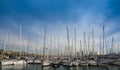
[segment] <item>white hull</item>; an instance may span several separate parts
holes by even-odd
[[[82,66],[88,66],[88,62],[86,61],[81,61],[80,64]]]
[[[89,63],[88,64],[91,66],[97,66],[97,62],[91,60],[87,62]]]
[[[114,65],[120,65],[120,62],[114,62]]]
[[[25,65],[26,63],[26,61],[22,60],[16,60],[15,62],[14,60],[14,65]]]
[[[53,62],[52,60],[52,65],[59,65],[60,63],[60,61],[58,60],[54,60]]]
[[[74,61],[72,62],[73,66],[78,66],[80,64],[78,63],[80,62]]]
[[[41,64],[41,60],[34,60],[33,63],[36,64]]]
[[[48,60],[43,60],[42,65],[43,66],[49,66],[50,65],[50,61]]]
[[[66,61],[62,64],[65,66],[71,67],[72,66],[72,62],[68,60],[69,61]]]
[[[101,61],[96,65],[101,66],[107,66],[107,61]]]
[[[14,61],[12,60],[3,60],[2,62],[1,60],[1,65],[4,65],[2,66],[7,65],[13,65],[14,63]]]
[[[29,64],[32,64],[33,62],[33,60],[27,60],[28,65]]]

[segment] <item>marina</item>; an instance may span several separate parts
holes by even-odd
[[[119,6],[120,1],[118,0],[0,0],[0,70],[120,70],[120,22],[120,10]]]

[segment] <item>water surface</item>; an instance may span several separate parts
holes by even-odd
[[[1,70],[120,70],[120,66],[110,65],[106,67],[94,66],[87,66],[89,67],[84,66],[70,67],[66,67],[62,66],[56,67],[49,66],[47,67],[43,67],[40,65],[34,64],[36,65],[28,64],[25,66],[12,66],[14,65],[7,66],[3,66],[2,65]]]

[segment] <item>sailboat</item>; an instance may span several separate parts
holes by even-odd
[[[57,57],[56,57],[52,59],[52,66],[55,67],[59,67],[61,60],[57,58],[59,58],[59,37],[58,39],[58,53]]]
[[[100,60],[98,62],[98,66],[107,66],[107,62],[104,58],[104,25],[103,28],[103,45],[102,54],[103,52],[102,58],[100,58]],[[101,57],[101,35],[100,37],[100,55]]]
[[[50,61],[45,57],[45,53],[46,49],[45,46],[46,42],[45,44],[46,40],[46,30],[45,28],[44,34],[44,38],[43,51],[43,55],[42,66],[44,67],[45,66],[49,66],[50,65]]]
[[[2,66],[9,65],[13,65],[14,60],[4,59],[5,57],[5,50],[6,42],[8,39],[6,35],[3,40],[3,47],[2,58],[0,60],[0,65]],[[9,35],[8,31],[6,34],[7,35]],[[9,31],[9,28],[8,29]]]
[[[72,63],[70,55],[70,50],[69,39],[69,35],[68,26],[67,29],[67,36],[68,48],[69,48],[68,51],[69,51],[68,60],[65,60],[63,63],[64,67],[65,66],[71,67],[72,65]]]
[[[21,31],[22,33],[21,24],[20,26],[20,58],[18,59],[19,60],[14,60],[14,65],[25,65],[27,63],[25,62],[27,61],[23,60],[20,59],[21,57],[21,39],[22,35]]]
[[[27,58],[26,62],[29,64],[33,64],[34,63],[32,58],[29,57],[31,56],[27,56],[26,60]],[[30,46],[30,34],[28,37],[27,48],[26,53],[28,53],[28,50]]]
[[[1,60],[0,63],[1,66],[9,65],[13,65],[14,61],[15,60]]]
[[[75,30],[75,41],[74,39],[75,47],[74,45],[75,49],[75,60],[72,62],[73,66],[78,66],[79,64],[79,60],[77,59],[76,46],[76,27]]]
[[[84,55],[81,57],[84,58],[80,61],[80,65],[84,66],[88,66],[88,63],[86,58],[85,57],[85,50],[86,52],[85,48],[86,44],[85,36],[85,32],[83,33],[84,37]]]
[[[36,55],[33,60],[33,64],[41,64],[41,60],[37,55],[38,51],[37,53],[37,50],[38,49],[36,45]]]
[[[94,55],[94,41],[95,43],[94,38],[94,30],[92,28],[92,34],[93,42],[92,53],[93,51],[92,55],[93,59],[88,60],[88,64],[91,66],[96,66],[97,64],[97,63],[94,58],[95,58]]]
[[[116,65],[120,65],[120,58],[119,58],[112,64]],[[119,49],[120,51],[119,47],[119,43],[118,45],[118,49],[117,52],[119,56]]]

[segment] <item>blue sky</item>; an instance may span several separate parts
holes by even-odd
[[[112,39],[111,38],[111,37],[115,37],[115,41],[117,41],[117,45],[119,43],[120,25],[119,27],[120,17],[120,9],[119,4],[120,6],[120,1],[118,0],[0,0],[0,33],[1,37],[0,38],[2,44],[3,37],[6,35],[7,32],[10,36],[10,40],[12,40],[11,44],[13,45],[17,45],[13,40],[19,39],[19,28],[21,23],[22,29],[22,40],[24,41],[23,45],[24,43],[26,45],[29,35],[31,39],[31,42],[35,44],[34,46],[37,44],[35,43],[42,45],[43,41],[43,37],[44,33],[43,31],[46,26],[47,32],[47,42],[49,45],[49,40],[52,36],[53,39],[55,36],[56,40],[59,36],[60,38],[60,44],[63,45],[66,41],[66,27],[69,27],[70,35],[70,39],[71,41],[74,36],[74,30],[76,27],[77,31],[77,47],[79,47],[79,40],[82,39],[83,39],[83,32],[86,32],[86,37],[88,37],[88,35],[91,39],[91,30],[94,29],[95,33],[96,47],[99,43],[99,36],[102,32],[102,28],[103,24],[105,27],[105,31],[107,39],[108,40]]]

